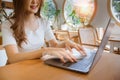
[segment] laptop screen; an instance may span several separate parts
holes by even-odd
[[[111,32],[111,28],[115,25],[113,23],[109,23],[111,22],[111,18],[110,18],[104,33],[101,43],[97,51],[97,54],[95,55],[93,63],[91,67],[92,67],[91,70],[93,68],[100,58],[102,54],[107,43],[109,39]]]

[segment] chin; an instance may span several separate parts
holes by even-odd
[[[30,13],[34,13],[34,14],[38,12],[38,10],[31,10]]]

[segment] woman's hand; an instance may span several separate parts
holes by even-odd
[[[65,64],[66,60],[66,59],[72,62],[76,62],[77,61],[75,57],[74,57],[70,51],[68,51],[64,48],[57,48],[50,47],[46,48],[43,48],[43,55],[47,54],[56,56],[60,58],[62,62],[64,62]]]
[[[66,48],[72,52],[72,50],[70,49],[74,48],[80,52],[83,56],[86,56],[86,54],[82,46],[81,45],[69,40],[66,40],[65,43],[65,48]]]

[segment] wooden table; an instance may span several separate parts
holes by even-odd
[[[100,59],[97,64],[91,72],[87,74],[84,74],[75,72],[62,69],[46,65],[40,60],[39,59],[37,60],[28,60],[12,64],[2,67],[0,67],[0,80],[120,80],[120,55],[107,53],[104,53]]]

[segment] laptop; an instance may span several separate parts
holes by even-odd
[[[78,62],[72,63],[70,62],[62,63],[60,59],[56,58],[54,59],[49,59],[44,61],[45,64],[56,67],[65,69],[69,70],[83,73],[87,73],[92,70],[96,63],[97,63],[101,56],[108,41],[110,35],[111,29],[111,27],[114,25],[110,23],[111,19],[110,19],[108,23],[105,31],[100,45],[96,51],[90,51],[91,56],[90,54],[90,56],[86,58],[86,57],[81,60],[76,61]]]

